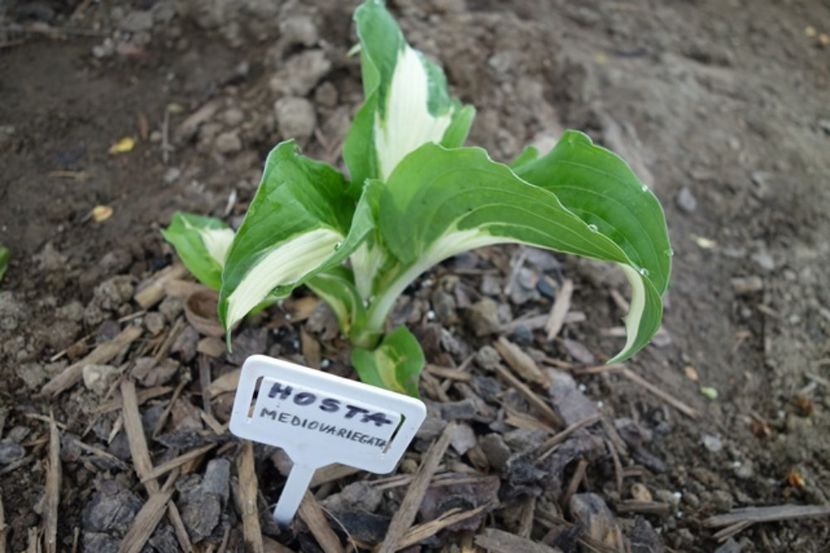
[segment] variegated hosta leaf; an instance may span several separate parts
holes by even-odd
[[[536,160],[528,156],[520,163],[514,162],[516,174],[528,182],[554,192],[564,206],[573,212],[589,225],[615,242],[633,262],[631,266],[622,265],[633,291],[631,312],[626,321],[628,340],[623,351],[636,346],[638,321],[638,305],[646,292],[641,289],[643,280],[649,281],[661,297],[666,290],[670,278],[672,253],[663,212],[658,200],[646,185],[642,183],[619,156],[592,143],[589,137],[577,131],[567,131],[557,145],[546,155]]]
[[[363,325],[365,317],[365,310],[362,298],[355,287],[353,274],[349,268],[338,266],[318,273],[307,281],[306,285],[332,308],[337,318],[341,332],[348,337],[353,327]]]
[[[324,163],[314,161],[300,155],[292,140],[277,145],[269,155],[260,185],[232,244],[223,272],[219,306],[220,318],[228,330],[267,297],[282,297],[318,272],[337,265],[360,244],[372,227],[372,219],[363,200],[357,205],[346,194],[346,182],[341,174]]]
[[[360,189],[367,178],[378,178],[385,181],[401,159],[424,143],[435,142],[450,147],[460,146],[465,140],[474,115],[474,109],[450,97],[447,91],[446,79],[441,68],[407,44],[399,27],[381,0],[368,0],[355,11],[355,18],[360,45],[365,102],[356,116],[344,146],[344,157],[352,178],[354,189]]]
[[[466,250],[490,244],[517,242],[621,264],[633,285],[633,297],[626,325],[631,337],[614,361],[627,358],[643,347],[659,328],[662,312],[661,295],[665,288],[669,258],[667,233],[661,209],[653,210],[654,196],[638,187],[639,196],[628,197],[625,204],[611,201],[616,192],[608,192],[605,185],[598,185],[592,190],[582,190],[586,200],[580,204],[582,217],[587,217],[592,204],[604,207],[600,214],[606,225],[588,222],[562,204],[552,190],[553,185],[536,186],[518,177],[508,166],[493,162],[483,150],[476,148],[446,149],[432,144],[423,146],[405,158],[392,174],[381,197],[379,227],[386,244],[401,264],[397,279],[370,312],[369,325],[381,323],[396,296],[419,274],[437,262]],[[595,179],[604,179],[616,186],[636,178],[624,163],[612,164],[605,158],[607,150],[563,147],[558,153],[557,162],[565,167],[600,166],[604,170],[591,175]],[[654,242],[646,245],[641,234],[615,221],[626,220],[631,213],[642,221],[645,234]],[[558,174],[558,186],[566,189],[578,182],[581,169]],[[568,133],[563,141],[591,141],[579,133]]]
[[[221,285],[221,276],[227,254],[234,237],[234,232],[222,221],[216,218],[202,216],[181,212],[177,212],[173,217],[169,226],[162,230],[162,234],[167,241],[173,245],[183,263],[198,280],[208,287],[218,290]]]
[[[378,347],[372,350],[356,348],[352,352],[352,362],[361,380],[372,385],[407,394],[414,397],[418,397],[418,382],[421,371],[425,365],[425,357],[418,341],[412,333],[404,326],[400,326],[386,336]]]

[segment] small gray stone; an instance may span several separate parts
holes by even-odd
[[[210,536],[214,529],[218,524],[221,516],[222,510],[220,498],[213,494],[192,492],[189,499],[182,510],[181,516],[184,523],[193,542],[197,543]]]
[[[279,27],[281,39],[285,41],[286,45],[293,45],[300,44],[304,46],[313,46],[318,42],[319,36],[317,28],[313,21],[309,16],[302,15],[289,17],[281,21]]]
[[[207,465],[201,485],[206,493],[212,493],[220,497],[223,503],[227,501],[229,492],[230,462],[226,459],[220,458],[211,460]]]
[[[749,460],[742,462],[739,466],[737,466],[734,471],[736,476],[741,479],[751,479],[754,475],[754,470],[753,463]]]
[[[475,362],[482,368],[489,371],[494,371],[501,362],[501,357],[495,348],[491,346],[484,346],[478,350],[475,355]]]
[[[100,490],[95,493],[85,506],[82,513],[82,523],[85,531],[94,532],[108,532],[113,531],[124,534],[129,527],[143,504],[142,500],[132,492],[124,488],[116,480],[104,480],[100,486]]]
[[[562,371],[551,369],[546,371],[551,383],[548,392],[555,410],[562,417],[566,424],[570,425],[598,414],[597,405],[582,393],[571,375]]]
[[[337,107],[338,97],[337,89],[331,82],[325,81],[316,88],[314,99],[317,104],[325,107],[332,108]]]
[[[183,301],[179,298],[169,296],[162,301],[158,308],[158,312],[162,314],[168,321],[172,322],[183,310]]]
[[[94,365],[87,365],[82,368],[83,381],[85,387],[99,395],[105,394],[121,373],[120,369],[111,365]]]
[[[702,434],[702,442],[706,449],[711,452],[716,453],[722,450],[723,446],[722,442],[720,437],[716,435]]]
[[[296,97],[287,97],[279,99],[275,104],[275,110],[279,132],[284,139],[295,138],[299,140],[306,140],[312,135],[316,126],[316,114],[313,105],[309,101],[304,98]]]
[[[180,550],[179,543],[176,537],[175,532],[169,524],[164,524],[159,526],[148,541],[148,542],[154,549],[156,553],[178,553]]]
[[[121,248],[117,248],[106,253],[99,262],[99,265],[104,273],[105,274],[118,273],[127,270],[132,262],[132,257],[128,250]]]
[[[63,319],[78,322],[82,321],[84,316],[84,307],[79,301],[74,300],[57,309],[57,317]]]
[[[511,451],[500,434],[496,433],[492,433],[484,436],[480,439],[479,444],[490,464],[495,469],[501,471],[506,467],[507,462],[511,455]]]
[[[466,322],[476,336],[480,337],[496,333],[500,331],[501,327],[498,316],[498,304],[489,298],[483,298],[472,305],[465,313]]]
[[[24,313],[23,305],[18,302],[11,291],[0,291],[0,330],[11,331],[16,330],[23,319]]]
[[[223,112],[221,116],[226,125],[231,127],[235,127],[243,122],[245,116],[243,111],[236,107],[232,107]]]
[[[286,95],[306,96],[329,71],[332,65],[322,50],[316,49],[302,52],[293,56],[284,62],[279,61],[281,68],[269,83],[269,87],[275,92]]]
[[[438,288],[433,293],[431,297],[431,303],[438,319],[443,325],[448,326],[456,323],[458,319],[456,311],[456,303],[454,297],[442,289]]]
[[[67,258],[57,250],[51,242],[48,242],[43,249],[35,258],[41,270],[48,272],[52,272],[66,270]]]
[[[5,465],[25,457],[25,449],[18,443],[7,439],[0,441],[0,465]]]
[[[496,275],[487,273],[482,277],[481,286],[481,292],[488,296],[498,296],[502,291],[502,283],[500,278]]]
[[[428,410],[428,416],[416,433],[416,437],[421,440],[430,441],[438,437],[446,426],[447,422],[440,417]]]
[[[762,250],[752,255],[751,258],[759,267],[766,271],[773,271],[776,266],[774,258],[766,251]]]
[[[731,510],[734,505],[734,498],[729,492],[722,490],[714,490],[711,495],[712,505],[717,512],[725,512]]]
[[[195,356],[199,338],[198,332],[191,326],[187,325],[172,344],[171,353],[178,354],[181,361],[186,363],[192,360]]]
[[[147,11],[131,11],[119,22],[119,26],[122,30],[133,33],[148,31],[153,27],[153,17],[151,12]]]
[[[446,421],[469,420],[475,418],[477,413],[475,401],[471,397],[463,400],[452,402],[440,403],[441,417]]]
[[[154,336],[159,335],[164,329],[167,324],[165,318],[161,313],[155,312],[151,312],[146,314],[143,321],[146,329]]]
[[[107,279],[96,287],[93,293],[93,304],[106,311],[115,311],[123,304],[131,299],[134,290],[133,277],[126,275],[120,275]]]
[[[242,148],[242,142],[237,131],[228,131],[218,135],[215,140],[215,148],[219,153],[224,155],[238,153]]]
[[[525,452],[538,447],[543,443],[548,436],[546,432],[542,430],[533,430],[520,428],[508,432],[504,434],[504,440],[511,450],[521,452]]]
[[[530,301],[535,301],[540,299],[540,294],[536,288],[540,276],[533,270],[523,266],[518,272],[514,281],[510,289],[509,297],[511,302],[516,305],[521,305]]]
[[[642,517],[637,517],[635,524],[628,537],[631,545],[631,553],[664,553],[665,548],[660,537],[647,520]]]
[[[477,443],[475,434],[470,426],[466,424],[458,424],[450,439],[450,445],[459,455],[463,455],[472,448],[476,446]]]
[[[678,492],[673,492],[669,490],[663,489],[657,489],[654,493],[654,497],[659,501],[670,505],[675,508],[679,505],[682,498],[682,495]]]
[[[83,541],[84,551],[93,551],[97,553],[118,553],[120,549],[120,540],[115,539],[107,534],[98,532],[84,532]]]
[[[381,490],[365,481],[358,481],[345,486],[341,492],[332,495],[326,498],[322,503],[329,511],[344,512],[348,512],[359,510],[370,512],[375,512],[382,501],[383,495]]]
[[[688,187],[684,186],[677,195],[675,199],[677,207],[682,211],[688,213],[694,212],[697,207],[697,200]]]

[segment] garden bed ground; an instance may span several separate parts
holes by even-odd
[[[563,127],[580,128],[624,156],[664,203],[676,255],[663,332],[626,367],[601,367],[606,355],[619,349],[624,280],[604,267],[529,249],[489,248],[448,261],[409,289],[394,315],[420,336],[431,365],[421,384],[431,415],[396,473],[385,478],[333,468],[321,474],[295,528],[279,533],[266,516],[284,481],[285,460],[275,449],[244,447],[225,430],[233,373],[247,354],[265,352],[348,375],[348,351],[326,309],[302,292],[238,330],[233,355],[186,324],[180,299],[192,288],[157,231],[178,208],[239,221],[253,192],[268,148],[284,137],[298,136],[306,153],[338,163],[339,147],[361,95],[357,60],[346,55],[353,42],[350,2],[28,2],[0,4],[0,239],[14,254],[0,293],[0,527],[10,550],[19,552],[56,528],[59,551],[115,551],[135,519],[159,523],[143,550],[237,551],[251,535],[257,551],[334,551],[383,542],[391,517],[416,516],[397,536],[414,551],[616,551],[712,551],[733,532],[721,551],[824,551],[830,541],[829,518],[797,516],[787,522],[724,521],[726,536],[709,519],[738,507],[830,504],[830,131],[830,7],[813,2],[609,2],[432,0],[391,3],[412,43],[443,61],[456,94],[480,108],[470,141],[508,160],[526,143],[550,144]],[[544,327],[555,301],[569,307],[558,336],[548,341]],[[111,147],[127,136],[136,142],[112,154]]]

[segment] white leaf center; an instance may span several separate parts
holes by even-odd
[[[387,94],[385,108],[375,114],[374,133],[375,144],[382,180],[386,180],[400,161],[410,152],[428,142],[440,142],[452,119],[451,111],[439,116],[432,115],[428,109],[429,87],[429,77],[419,53],[407,45],[399,54]]]

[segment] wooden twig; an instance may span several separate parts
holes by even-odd
[[[394,514],[389,526],[385,539],[375,551],[375,553],[393,553],[399,549],[399,543],[414,521],[424,496],[432,478],[448,446],[455,429],[456,424],[450,423],[445,428],[441,435],[430,447],[424,456],[422,462],[409,487],[398,510]]]
[[[199,382],[202,398],[202,404],[204,412],[209,415],[212,415],[211,398],[207,391],[211,381],[210,361],[206,356],[200,355],[198,360],[199,372]]]
[[[28,542],[27,553],[41,553],[42,549],[41,547],[40,534],[38,527],[31,527],[27,529]]]
[[[206,393],[212,398],[222,394],[236,390],[238,386],[241,370],[242,369],[235,369],[216,378],[209,384],[205,390]]]
[[[565,426],[564,422],[558,414],[552,409],[550,405],[529,388],[525,383],[520,380],[502,365],[500,363],[495,365],[496,372],[513,387],[549,422],[556,427],[560,428]]]
[[[147,541],[151,536],[166,511],[174,490],[172,483],[175,479],[175,473],[159,491],[152,493],[147,501],[135,517],[119,548],[119,553],[140,553]]]
[[[334,463],[336,464],[327,465],[315,471],[314,475],[311,482],[310,487],[317,487],[326,483],[336,481],[360,472],[360,470],[353,467]]]
[[[426,367],[426,371],[439,378],[457,381],[468,382],[472,380],[472,374],[466,371],[456,368],[450,368],[429,364]]]
[[[487,528],[480,534],[475,537],[475,545],[491,553],[501,553],[505,552],[516,553],[559,553],[559,550],[504,531],[492,528]]]
[[[187,270],[182,264],[175,264],[164,269],[156,273],[147,281],[139,286],[138,290],[134,295],[134,300],[145,310],[151,307],[163,299],[165,292],[165,284],[169,281],[179,279],[187,274]]]
[[[325,553],[344,553],[344,549],[339,539],[335,533],[331,528],[322,509],[313,494],[307,490],[298,511],[298,515],[308,527],[317,542]]]
[[[111,341],[101,344],[81,360],[69,366],[43,386],[40,394],[56,396],[81,381],[83,374],[83,368],[88,365],[105,364],[113,359],[134,341],[140,337],[143,332],[140,326],[129,326]]]
[[[538,447],[540,454],[540,460],[545,459],[552,452],[554,447],[564,441],[574,433],[581,429],[592,425],[601,419],[600,414],[594,414],[573,423],[560,432],[549,438]]]
[[[475,508],[465,511],[461,511],[457,509],[453,509],[443,514],[438,518],[413,527],[405,534],[397,546],[398,550],[412,546],[436,534],[446,528],[474,517],[485,511],[493,508],[494,504],[485,504]]]
[[[73,444],[82,450],[90,454],[105,460],[122,470],[129,470],[129,466],[120,459],[106,451],[86,443],[71,435],[66,436]]]
[[[612,459],[615,473],[615,480],[618,494],[622,494],[623,490],[623,469],[619,454],[617,451],[616,447],[611,439],[605,439],[606,446]]]
[[[138,405],[141,405],[150,400],[167,394],[174,390],[169,386],[156,386],[156,387],[145,389],[137,392],[136,396]],[[94,414],[98,415],[122,409],[123,405],[121,398],[117,398],[100,405],[94,412]]]
[[[150,480],[156,479],[173,470],[203,455],[208,451],[214,448],[217,444],[207,444],[207,445],[194,449],[184,454],[170,460],[154,468],[142,478],[142,484]]]
[[[58,516],[62,475],[62,470],[60,458],[60,437],[54,416],[50,414],[49,447],[49,459],[45,490],[44,529],[44,545],[47,553],[57,553],[58,549],[57,540]]]
[[[264,553],[264,547],[259,518],[257,503],[257,491],[258,485],[255,470],[253,447],[251,441],[243,441],[241,451],[237,459],[237,467],[239,482],[237,499],[243,524],[243,535],[247,551],[254,553]]]
[[[517,534],[521,537],[526,538],[530,538],[532,532],[537,500],[535,496],[529,496],[523,501]]]
[[[585,458],[580,458],[575,469],[568,486],[562,496],[560,503],[560,505],[565,506],[569,504],[571,497],[575,494],[579,487],[579,486],[585,477],[588,462]]]
[[[663,400],[682,413],[692,418],[699,418],[699,412],[661,389],[642,378],[640,375],[624,366],[620,373],[633,382],[643,387],[650,392]]]
[[[137,400],[135,385],[131,380],[125,380],[121,386],[121,392],[123,404],[122,418],[134,467],[140,480],[144,480],[145,476],[153,471],[153,467],[144,433]],[[184,551],[192,551],[192,546],[190,539],[175,503],[171,502],[168,505],[168,516],[173,527],[180,545]],[[146,480],[144,485],[150,495],[160,492],[160,487],[156,479]]]
[[[185,327],[184,319],[180,317],[177,318],[169,332],[154,356],[155,364],[158,364],[167,357],[173,344]]]
[[[542,372],[534,360],[519,347],[502,336],[494,343],[495,348],[509,366],[526,381],[542,385],[546,388],[550,386],[550,380],[546,374]]]
[[[570,308],[572,294],[573,292],[573,281],[570,279],[565,279],[561,287],[558,291],[549,316],[546,322],[545,327],[547,334],[547,340],[551,341],[558,335],[565,321],[565,318]]]
[[[504,288],[502,292],[506,295],[509,295],[517,277],[524,264],[528,254],[526,246],[521,246],[511,257],[511,270]]]
[[[727,513],[710,517],[704,521],[704,525],[710,527],[722,527],[745,521],[752,523],[768,522],[830,516],[830,505],[808,505],[808,506],[785,504],[781,505],[762,507],[747,507],[733,510]]]
[[[185,386],[188,384],[188,379],[183,378],[179,383],[174,391],[173,395],[160,416],[153,430],[153,438],[157,437],[161,432],[165,425],[175,403],[178,399]]]

